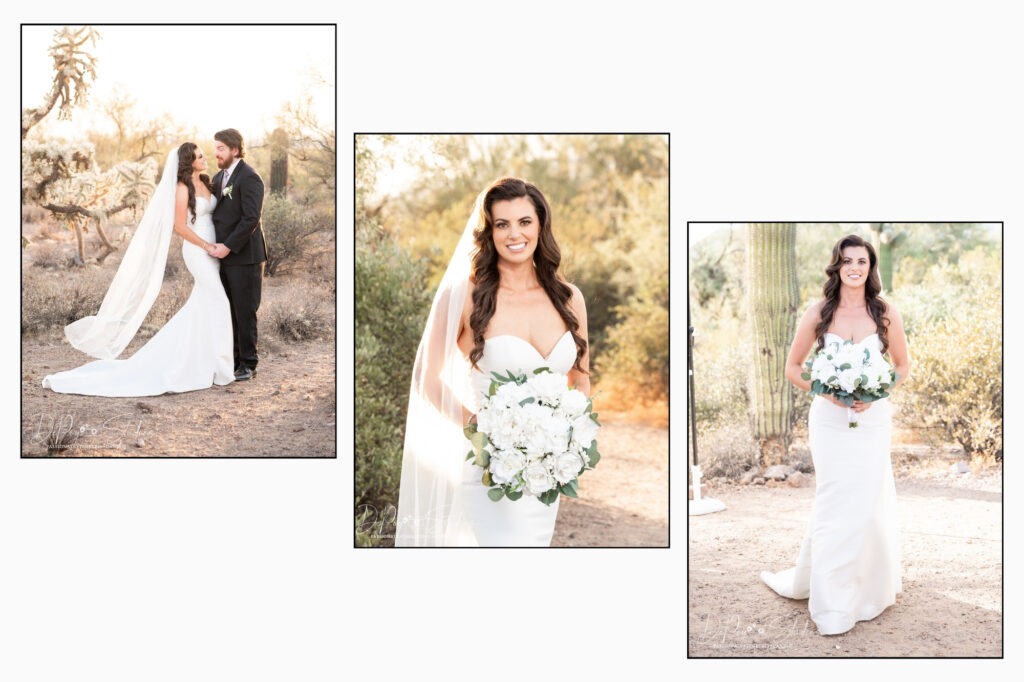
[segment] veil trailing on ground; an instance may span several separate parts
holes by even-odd
[[[121,353],[135,335],[160,291],[166,264],[174,219],[174,208],[178,163],[178,151],[176,147],[168,155],[161,178],[143,215],[96,315],[84,317],[64,327],[65,335],[72,346],[93,357],[101,359],[114,359]]]
[[[474,233],[481,221],[484,191],[478,197],[434,298],[416,356],[412,376],[405,436],[397,517],[395,546],[448,546],[465,544],[467,535],[472,532],[464,513],[459,491],[469,445],[463,434],[463,405],[470,406],[475,404],[471,396],[470,367],[457,345],[462,313],[466,299],[474,246]]]

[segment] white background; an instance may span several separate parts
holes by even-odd
[[[337,461],[36,461],[19,459],[19,341],[17,237],[18,111],[12,97],[2,108],[8,261],[3,276],[3,452],[0,456],[0,678],[14,680],[252,680],[407,679],[496,680],[578,676],[588,679],[673,679],[685,674],[786,678],[809,672],[860,678],[895,661],[872,661],[863,666],[797,661],[777,663],[686,660],[685,369],[686,220],[1006,220],[1006,301],[1012,309],[1021,290],[1022,129],[1020,24],[1010,2],[859,2],[546,2],[339,3],[336,10],[304,10],[304,3],[235,3],[222,9],[176,4],[161,15],[144,14],[145,2],[122,3],[121,10],[84,10],[79,3],[47,3],[46,10],[3,20],[4,91],[17,93],[18,21],[225,21],[326,21],[339,23],[339,380]],[[672,410],[673,546],[667,550],[494,550],[356,551],[352,549],[352,360],[351,145],[353,131],[635,131],[671,133],[673,336]],[[1008,420],[1006,520],[1019,518],[1013,476],[1019,432]],[[1006,675],[1006,663],[942,663],[952,674],[983,665],[985,674]],[[1016,616],[1020,589],[1011,573],[1005,587],[1008,616]],[[1011,522],[1005,565],[1017,566],[1019,540]],[[1011,351],[1005,379],[1013,387],[1021,369]],[[1020,415],[1018,395],[1007,390],[1006,415]],[[1005,337],[1019,338],[1019,315],[1009,314]]]

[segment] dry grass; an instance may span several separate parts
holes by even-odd
[[[43,242],[28,246],[28,251],[32,264],[38,267],[50,269],[69,267],[73,261],[74,246],[59,242]]]
[[[315,284],[300,280],[289,279],[282,281],[271,287],[265,287],[263,298],[260,308],[260,328],[262,333],[268,334],[280,342],[289,343],[318,339],[333,339],[335,320],[334,297],[330,292]]]

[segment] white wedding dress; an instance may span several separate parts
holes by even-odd
[[[761,579],[780,595],[794,599],[807,599],[810,616],[822,635],[840,634],[851,629],[857,621],[871,620],[894,602],[902,587],[895,487],[890,456],[891,430],[891,408],[888,399],[879,400],[857,415],[858,427],[848,428],[848,410],[817,396],[812,401],[808,417],[809,441],[815,471],[816,489],[812,512],[795,567],[778,573],[762,572]],[[859,342],[873,353],[880,353],[880,342],[876,333]],[[826,333],[840,342],[841,337]]]
[[[513,502],[504,497],[495,503],[487,495],[488,488],[481,483],[483,469],[467,460],[464,465],[461,495],[470,537],[463,537],[459,544],[463,546],[550,546],[559,505],[557,500],[548,507],[533,496],[525,495]],[[483,354],[471,376],[474,396],[477,400],[487,395],[492,377],[491,372],[503,373],[510,369],[515,373],[531,373],[539,367],[547,367],[553,372],[568,374],[576,360],[576,348],[571,335],[567,330],[546,357],[524,339],[511,335],[500,335],[486,339]],[[460,453],[463,458],[472,447],[466,439],[465,451]],[[478,405],[473,405],[471,409],[475,412]]]
[[[127,359],[96,360],[74,369],[46,376],[41,384],[55,392],[108,397],[156,396],[167,392],[183,392],[207,388],[213,384],[224,385],[234,382],[233,341],[229,302],[219,275],[220,261],[195,244],[183,240],[182,253],[186,267],[195,280],[193,289],[185,304],[144,346]],[[199,236],[211,244],[216,242],[212,213],[217,201],[216,196],[208,199],[196,195],[196,223],[188,225]]]

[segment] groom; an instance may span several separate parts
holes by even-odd
[[[220,172],[211,180],[218,199],[213,215],[217,243],[210,254],[221,259],[220,277],[230,303],[234,342],[234,368],[236,381],[245,381],[255,376],[258,362],[257,349],[257,311],[260,304],[263,273],[268,256],[260,220],[263,205],[264,189],[263,181],[254,169],[244,161],[245,152],[243,136],[235,129],[229,128],[215,133],[214,152]]]

